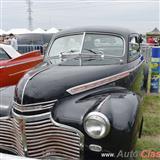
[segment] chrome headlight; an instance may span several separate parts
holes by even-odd
[[[84,128],[87,134],[91,137],[95,139],[100,139],[104,137],[109,133],[110,129],[110,123],[107,117],[103,114],[99,112],[94,111],[96,112],[92,112],[88,114],[84,120]]]

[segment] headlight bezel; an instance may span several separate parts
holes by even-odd
[[[84,121],[83,125],[84,129],[88,136],[89,136],[94,139],[101,139],[105,137],[109,134],[110,130],[111,127],[110,122],[106,115],[103,114],[103,113],[96,111],[92,111],[94,112],[90,112],[84,119]],[[98,136],[94,135],[93,133],[89,132],[89,130],[86,125],[88,120],[94,120],[96,122],[97,119],[97,122],[103,124],[101,125],[105,125],[102,127],[105,127],[105,132],[103,128],[103,133],[102,133]],[[98,127],[100,127],[99,125]]]

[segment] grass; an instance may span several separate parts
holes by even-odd
[[[144,124],[143,127],[143,131],[141,139],[138,140],[136,148],[137,151],[141,151],[146,149],[148,150],[152,150],[156,151],[156,150],[160,151],[160,95],[151,95],[149,96],[145,96],[144,99],[142,106],[143,108]],[[140,158],[137,160],[150,160],[148,159]],[[151,160],[154,160],[152,157]]]

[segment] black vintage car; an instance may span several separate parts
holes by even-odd
[[[124,158],[122,154],[118,157],[120,151],[124,153],[134,151],[137,137],[141,135],[142,125],[143,120],[140,105],[142,92],[146,84],[144,76],[144,59],[140,52],[140,41],[139,34],[126,29],[101,27],[87,27],[68,30],[60,32],[53,38],[48,49],[48,52],[43,63],[25,75],[16,86],[15,91],[14,100],[11,107],[7,108],[5,113],[5,107],[0,119],[0,152],[5,153],[14,154],[27,157],[45,159],[45,158],[52,159],[56,158],[61,159],[79,159],[92,160],[107,159]],[[134,157],[126,157],[129,159]]]

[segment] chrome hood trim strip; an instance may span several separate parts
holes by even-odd
[[[22,94],[21,97],[21,104],[23,104],[23,101],[25,89],[28,83],[33,77],[47,69],[48,68],[43,68],[43,69],[36,72],[32,75],[29,77],[28,78],[23,88]]]
[[[135,70],[140,66],[141,66],[144,61],[144,60],[142,61],[135,67],[126,71],[116,74],[112,76],[107,77],[94,81],[80,85],[67,89],[66,91],[72,95],[74,95],[82,92],[87,91],[91,89],[92,89],[108,84],[117,80],[119,80],[128,76],[129,76],[130,72],[134,71]]]

